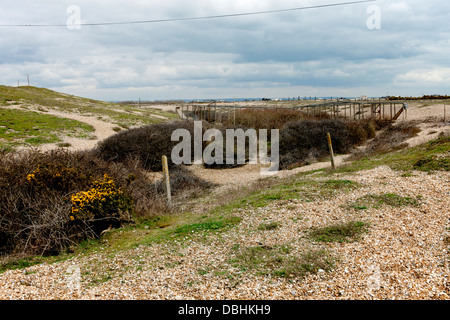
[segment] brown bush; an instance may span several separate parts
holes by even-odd
[[[110,226],[117,227],[133,221],[133,218],[166,213],[169,209],[164,202],[165,197],[160,179],[153,179],[142,167],[139,161],[131,158],[123,163],[108,162],[98,157],[95,152],[72,152],[59,150],[48,152],[33,151],[18,153],[4,153],[0,160],[0,251],[6,253],[55,254],[87,237],[98,237],[101,232]],[[183,169],[171,170],[174,199],[187,193],[202,190],[211,186]],[[102,197],[103,203],[92,201],[87,195],[95,195],[97,190]],[[73,195],[79,195],[79,201],[74,200]],[[109,192],[107,196],[102,195],[103,190]],[[88,211],[79,212],[80,208]]]
[[[385,122],[384,127],[380,133],[368,144],[365,149],[359,150],[355,150],[349,160],[357,160],[369,156],[402,149],[407,147],[406,140],[415,136],[421,131],[414,122],[398,122],[400,123]]]
[[[168,164],[170,167],[174,166],[171,160],[171,151],[179,142],[175,141],[171,141],[171,135],[177,129],[185,129],[189,131],[192,138],[194,134],[194,121],[175,121],[173,122],[149,125],[120,132],[101,142],[96,151],[101,158],[107,161],[112,161],[122,163],[132,159],[138,159],[144,168],[154,171],[161,171],[161,159],[164,154],[168,159]],[[203,132],[211,126],[206,122],[202,123]],[[193,161],[194,151],[193,142],[191,152]]]
[[[107,173],[121,185],[125,180],[123,168],[112,166],[86,152],[74,153],[60,150],[48,152],[31,151],[18,154],[13,153],[6,155],[0,159],[0,230],[2,251],[22,251],[45,254],[58,252],[68,245],[88,236],[97,234],[107,225],[114,223],[118,225],[126,221],[123,216],[111,218],[105,215],[101,221],[85,221],[75,224],[70,220],[72,204],[69,197],[76,192],[89,190],[93,181]]]
[[[330,133],[332,139],[334,154],[344,154],[349,152],[354,147],[361,144],[375,135],[375,124],[370,120],[360,121],[340,119],[308,119],[297,121],[287,123],[280,131],[280,167],[284,169],[312,163],[330,155],[326,137],[327,133]]]
[[[236,110],[235,117],[228,120],[225,124],[228,127],[235,125],[239,125],[248,128],[252,128],[257,130],[262,129],[266,129],[270,131],[270,129],[280,129],[285,123],[307,118],[307,116],[301,111],[293,109],[263,109],[249,108],[247,109],[240,109]]]

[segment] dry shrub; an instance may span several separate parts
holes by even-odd
[[[154,171],[161,171],[161,159],[163,155],[167,156],[169,166],[174,166],[171,160],[171,153],[173,148],[180,142],[171,140],[172,133],[177,129],[185,129],[189,131],[193,139],[194,135],[194,121],[175,121],[166,123],[148,125],[123,131],[116,134],[101,142],[96,151],[101,158],[107,161],[112,161],[122,163],[132,159],[138,159],[144,168]],[[203,122],[203,132],[210,126],[205,122]],[[191,146],[192,161],[194,154],[194,142]]]
[[[223,163],[221,164],[213,163],[211,164],[203,163],[203,167],[210,169],[230,169],[240,167],[246,164],[242,164],[238,163],[238,147],[237,138],[234,139],[234,146],[233,153],[234,151],[233,163],[227,163],[226,134],[227,130],[241,130],[245,133],[249,128],[241,124],[236,125],[228,124],[220,124],[216,126],[216,129],[220,131],[222,135],[223,139],[222,151]],[[249,139],[246,137],[245,142],[244,159],[247,163],[249,159]],[[268,141],[270,141],[270,129],[268,132]],[[206,142],[205,145],[207,145],[212,142]],[[215,156],[214,152],[211,156]]]
[[[14,153],[6,155],[0,159],[0,230],[2,251],[18,251],[45,254],[57,253],[67,246],[88,236],[95,235],[112,223],[119,225],[127,220],[124,216],[118,215],[109,217],[107,212],[99,219],[91,221],[81,219],[76,223],[70,219],[72,207],[71,195],[89,190],[92,186],[93,181],[107,173],[119,184],[123,184],[126,178],[124,169],[116,166],[112,166],[86,152],[72,153],[61,150],[48,152],[31,151],[18,154]]]
[[[399,123],[385,122],[385,128],[363,149],[355,150],[349,160],[357,160],[369,156],[383,153],[402,149],[407,147],[406,140],[415,136],[421,131],[414,122],[397,122]]]
[[[116,227],[132,222],[137,217],[167,213],[168,209],[163,200],[165,197],[161,179],[154,179],[143,169],[139,160],[130,158],[122,163],[108,162],[98,157],[96,152],[70,152],[65,149],[47,152],[31,151],[19,153],[3,153],[0,159],[0,251],[4,253],[49,254],[57,254],[69,246],[89,237],[98,237],[101,232],[111,226]],[[211,186],[180,168],[171,172],[175,201],[179,195],[184,195],[189,191],[198,191]]]
[[[375,135],[376,128],[376,124],[370,120],[361,121],[351,120],[339,119],[306,119],[288,123],[280,130],[280,165],[282,169],[287,169],[312,163],[330,155],[326,137],[327,133],[330,133],[335,154],[344,154],[349,152],[352,148],[361,144]]]
[[[246,109],[240,109],[236,110],[235,117],[226,122],[225,125],[230,126],[234,124],[249,128],[252,128],[257,130],[262,129],[280,129],[285,123],[306,118],[306,115],[302,112],[298,110],[292,109],[263,109],[250,108]]]

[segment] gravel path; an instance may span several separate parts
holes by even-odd
[[[117,132],[112,129],[118,126],[98,119],[94,117],[84,116],[78,114],[68,113],[64,113],[59,111],[53,110],[49,110],[45,113],[47,114],[63,118],[66,118],[82,122],[92,126],[95,131],[92,139],[84,139],[64,137],[63,143],[70,143],[70,145],[67,149],[72,151],[79,150],[88,150],[94,148],[98,142],[102,141]],[[45,144],[39,147],[39,149],[44,150],[49,150],[57,148],[57,144]]]
[[[338,193],[331,200],[308,202],[293,200],[286,202],[275,202],[267,207],[233,212],[243,219],[238,226],[222,234],[144,246],[112,255],[99,252],[86,257],[80,256],[60,263],[36,265],[22,270],[8,271],[0,275],[0,299],[284,299],[450,299],[449,241],[447,229],[450,225],[450,173],[428,174],[415,171],[411,177],[404,177],[387,167],[378,168],[338,178],[352,180],[364,185],[356,190]],[[323,272],[300,279],[259,276],[251,272],[243,274],[229,263],[231,249],[237,244],[241,246],[254,246],[260,243],[270,246],[289,244],[295,253],[305,249],[305,242],[301,236],[312,227],[317,227],[354,220],[361,220],[371,223],[369,231],[358,242],[326,245],[308,244],[313,246],[326,248],[339,258],[332,272]],[[349,203],[369,193],[376,194],[393,193],[403,196],[421,196],[420,206],[392,207],[354,211],[343,208]],[[274,230],[258,230],[258,224],[269,221],[278,222],[280,226]]]

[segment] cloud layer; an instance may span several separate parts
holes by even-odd
[[[397,95],[448,94],[450,74],[450,41],[448,24],[450,3],[446,1],[381,1],[336,7],[200,20],[97,26],[82,26],[78,29],[64,26],[79,20],[84,23],[135,21],[209,16],[283,9],[335,3],[341,1],[249,0],[192,0],[114,1],[64,1],[3,0],[0,10],[0,25],[35,24],[58,24],[62,27],[0,27],[0,84],[16,86],[18,80],[24,84],[29,74],[33,85],[88,97],[106,100],[225,98],[243,97],[352,96],[366,95],[379,96],[388,94]],[[79,16],[73,11],[67,9],[79,8]],[[378,28],[370,28],[374,22],[379,23]]]

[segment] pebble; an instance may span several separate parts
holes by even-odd
[[[446,300],[450,299],[448,244],[443,241],[443,235],[449,226],[450,204],[448,193],[450,189],[450,173],[429,174],[415,171],[413,177],[404,177],[384,165],[372,170],[362,171],[355,174],[341,174],[335,179],[347,179],[364,184],[360,189],[334,194],[333,199],[316,202],[274,202],[263,208],[249,208],[231,213],[242,218],[240,224],[226,232],[175,242],[151,244],[110,254],[99,251],[88,255],[82,255],[60,262],[30,266],[23,270],[10,270],[0,274],[0,300],[14,299],[34,300],[43,299],[82,300],[141,299],[159,300],[164,299],[256,299],[279,300],[299,299],[330,300],[340,299],[425,300],[429,299]],[[334,270],[325,273],[323,269],[318,270],[318,274],[310,274],[302,278],[279,278],[233,268],[229,262],[231,249],[238,243],[241,247],[254,246],[259,242],[271,247],[288,243],[293,254],[299,254],[309,247],[325,248],[339,258]],[[369,232],[356,242],[332,244],[319,244],[306,241],[303,235],[311,228],[354,220],[371,222]],[[369,193],[395,193],[401,196],[423,196],[419,207],[383,207],[355,212],[345,209],[345,205]],[[268,221],[278,223],[278,227],[272,230],[259,230],[258,226]],[[68,275],[67,271],[77,265],[80,272]],[[300,211],[303,219],[297,220]]]

